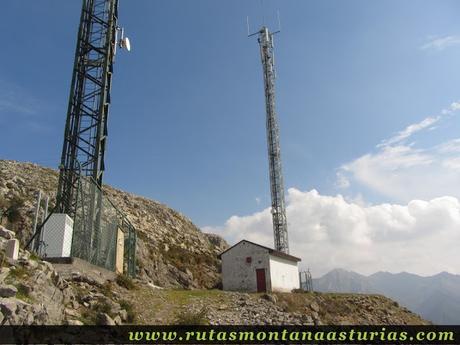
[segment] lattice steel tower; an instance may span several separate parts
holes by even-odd
[[[117,34],[118,0],[83,0],[69,100],[60,168],[60,173],[57,197],[57,212],[65,213],[74,218],[76,210],[79,176],[91,177],[97,184],[102,185],[102,180],[104,169],[104,157],[107,135],[107,122],[109,111],[111,86],[114,58],[117,42]]]
[[[260,46],[260,50],[263,69],[265,91],[266,111],[266,123],[269,166],[270,183],[272,210],[271,209],[273,224],[275,249],[285,253],[289,253],[287,222],[285,206],[284,185],[281,160],[280,147],[279,130],[275,106],[275,79],[276,77],[274,59],[274,50],[273,37],[277,32],[271,33],[267,27],[263,26],[258,33],[258,41]]]

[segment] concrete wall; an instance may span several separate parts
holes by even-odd
[[[244,241],[243,242],[222,254],[222,282],[224,290],[257,292],[256,269],[261,268],[265,268],[266,283],[267,291],[271,290],[269,256],[268,250]],[[247,257],[251,257],[251,263],[247,262]]]
[[[293,289],[299,288],[300,285],[299,280],[299,276],[298,263],[282,258],[276,256],[270,255],[269,264],[270,266],[272,291],[285,292],[289,292]]]

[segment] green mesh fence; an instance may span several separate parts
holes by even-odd
[[[135,260],[136,232],[134,227],[125,216],[109,199],[99,187],[92,179],[84,177],[80,177],[77,199],[77,207],[74,221],[71,255],[85,260],[95,265],[114,271],[122,265],[123,273],[133,276],[135,275]]]

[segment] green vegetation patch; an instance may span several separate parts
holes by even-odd
[[[189,310],[182,310],[176,313],[174,320],[174,324],[179,325],[208,325],[209,321],[206,316],[207,312],[207,309],[208,308],[204,307],[199,310],[195,311]]]
[[[127,322],[131,323],[135,323],[136,319],[136,315],[134,311],[134,307],[132,303],[126,300],[121,300],[120,303],[121,308],[127,311]]]
[[[136,287],[134,282],[133,281],[129,276],[125,275],[117,275],[116,279],[116,283],[120,286],[125,288],[129,290],[133,290]]]

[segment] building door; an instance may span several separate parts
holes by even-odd
[[[257,292],[266,292],[266,284],[265,269],[256,269],[256,274],[257,288]]]

